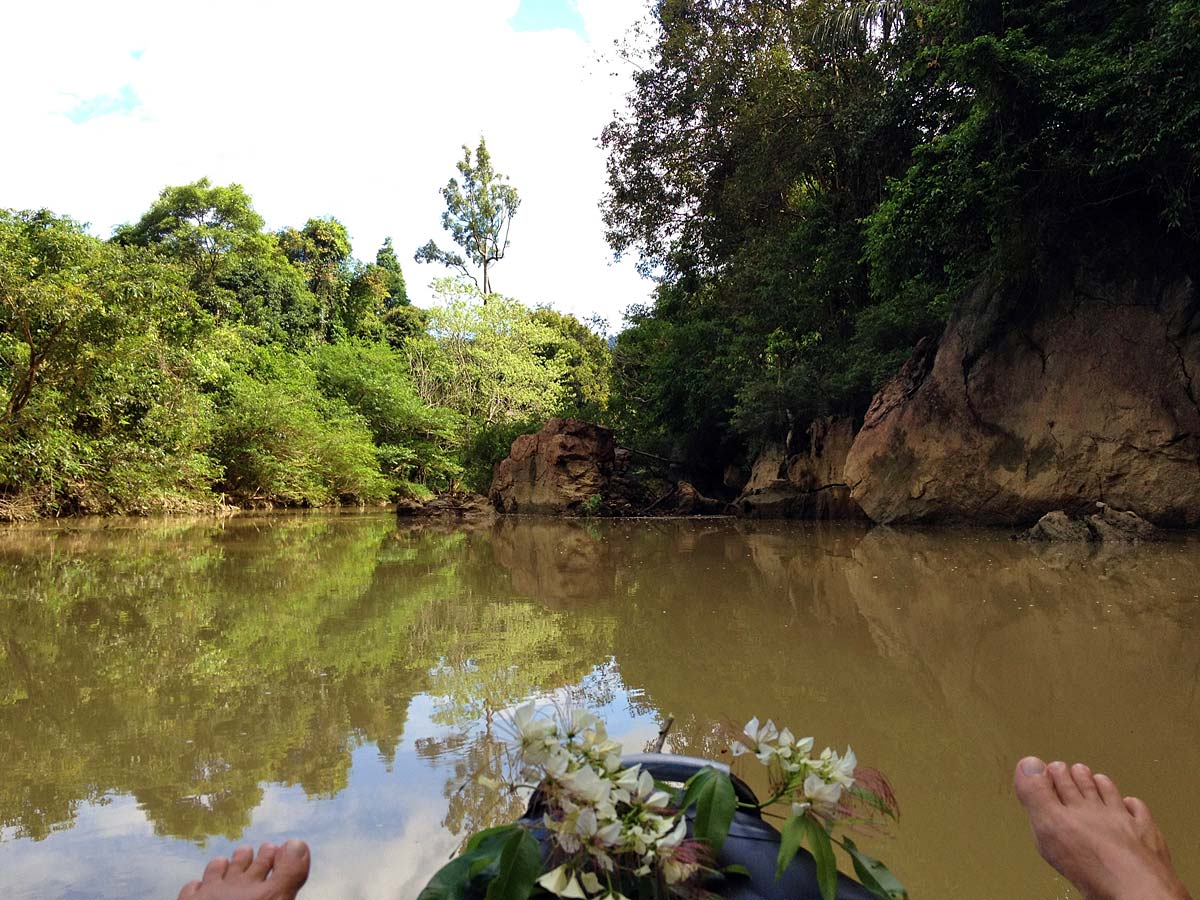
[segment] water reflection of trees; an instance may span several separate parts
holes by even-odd
[[[1185,718],[1196,699],[1179,681],[1196,678],[1200,653],[1190,638],[1195,606],[1180,602],[1180,588],[1200,583],[1200,554],[1170,544],[1126,556],[1048,557],[998,538],[708,522],[596,523],[506,520],[483,530],[398,529],[387,517],[276,517],[216,523],[4,532],[0,542],[0,730],[0,825],[16,836],[38,838],[72,823],[79,806],[118,792],[135,796],[158,832],[197,840],[242,832],[267,782],[301,786],[311,796],[330,796],[347,784],[352,749],[372,742],[389,763],[404,738],[410,700],[418,693],[431,697],[436,734],[416,736],[416,752],[446,776],[447,826],[458,834],[520,813],[516,797],[499,805],[465,775],[498,762],[496,715],[529,695],[553,695],[594,707],[624,699],[636,715],[676,717],[669,745],[676,752],[720,758],[734,729],[752,712],[801,723],[829,742],[853,739],[883,756],[897,743],[916,741],[935,722],[946,747],[988,747],[1006,756],[1015,742],[1038,743],[1031,726],[1069,696],[1082,698],[1081,730],[1100,740],[1113,702],[1127,702],[1131,684],[1157,697],[1164,716]],[[1094,664],[1097,628],[1121,635],[1122,645],[1101,670]],[[1060,679],[1047,687],[1028,660],[1053,656]],[[1135,735],[1112,737],[1134,757]],[[930,759],[953,767],[950,749]]]
[[[0,783],[0,824],[17,837],[40,838],[73,822],[78,806],[117,792],[134,795],[159,833],[203,841],[209,835],[237,836],[246,826],[267,782],[301,786],[311,796],[330,796],[346,786],[353,748],[373,741],[388,762],[402,739],[409,702],[420,691],[439,697],[439,722],[466,727],[489,707],[501,708],[532,692],[575,682],[589,670],[577,647],[592,641],[562,615],[547,615],[527,601],[509,600],[508,575],[494,566],[486,537],[436,529],[398,531],[389,518],[279,518],[122,529],[82,529],[63,535],[45,531],[14,531],[0,538],[0,595],[10,598],[0,614],[0,754],[7,776]]]

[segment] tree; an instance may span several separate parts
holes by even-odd
[[[608,190],[603,206],[610,244],[617,253],[636,253],[644,272],[661,277],[654,308],[638,310],[615,346],[613,406],[625,440],[716,470],[763,438],[780,438],[811,415],[865,411],[878,373],[911,347],[912,334],[938,325],[915,315],[885,335],[881,346],[861,347],[860,320],[873,303],[863,265],[862,221],[877,205],[887,176],[903,174],[912,144],[911,103],[893,89],[901,59],[913,40],[888,4],[818,0],[803,3],[662,1],[656,4],[657,34],[636,72],[627,108],[602,132],[608,155]]]
[[[456,270],[469,277],[482,292],[485,304],[491,292],[490,267],[503,258],[509,243],[509,229],[520,202],[516,189],[508,183],[505,176],[494,171],[485,142],[481,136],[473,164],[470,148],[463,146],[463,159],[456,164],[463,181],[452,178],[441,191],[447,207],[442,216],[442,225],[466,254],[465,258],[457,252],[440,249],[432,239],[417,251],[414,258],[419,262],[435,262]],[[476,278],[468,264],[481,269],[481,278]]]
[[[385,304],[389,310],[410,304],[406,289],[406,285],[399,261],[395,253],[391,237],[387,237],[377,252],[376,256],[375,265],[386,274],[383,280],[386,291]]]
[[[304,272],[310,291],[318,298],[320,327],[327,339],[331,339],[339,325],[343,330],[353,333],[355,324],[347,303],[351,279],[351,241],[345,228],[336,218],[310,218],[302,229],[286,228],[278,232],[279,245],[290,262]]]
[[[218,313],[227,311],[227,299],[222,296],[218,283],[221,276],[227,272],[229,256],[261,238],[262,219],[254,210],[250,198],[241,185],[215,186],[206,177],[190,184],[164,188],[155,202],[136,224],[117,227],[113,240],[120,244],[158,247],[189,270],[193,287],[210,310]]]
[[[551,417],[560,407],[565,391],[562,381],[567,363],[552,349],[560,336],[550,327],[534,319],[530,311],[517,301],[494,294],[486,305],[475,287],[452,279],[441,279],[435,286],[442,302],[429,311],[429,334],[410,341],[406,349],[419,396],[429,405],[454,409],[476,428],[508,421]]]

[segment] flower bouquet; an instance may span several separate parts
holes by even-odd
[[[790,869],[803,844],[811,854],[821,900],[836,900],[841,882],[885,900],[908,900],[904,888],[882,863],[862,853],[838,827],[874,822],[880,815],[895,818],[895,802],[883,779],[865,772],[870,788],[858,776],[853,750],[840,755],[828,748],[813,758],[813,738],[796,739],[788,729],[752,719],[731,749],[735,757],[751,755],[767,768],[771,796],[763,803],[719,765],[703,765],[679,785],[656,780],[645,764],[623,765],[621,744],[608,738],[603,722],[587,711],[572,709],[541,715],[532,703],[518,708],[511,719],[510,753],[504,779],[476,778],[489,789],[532,792],[527,816],[519,822],[483,830],[471,837],[460,854],[435,874],[417,900],[525,900],[532,897],[558,897],[573,900],[655,900],[720,896],[752,875],[745,867],[721,857],[736,816],[752,816],[760,829],[771,829],[760,818],[764,811],[783,809],[774,869],[777,880]],[[848,882],[838,874],[834,845],[847,853],[861,885]]]

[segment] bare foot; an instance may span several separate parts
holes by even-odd
[[[208,863],[201,880],[191,882],[182,887],[178,900],[293,900],[307,879],[310,866],[310,853],[306,844],[298,840],[288,840],[281,848],[265,842],[260,848],[256,857],[250,846],[239,847],[229,859],[218,857]]]
[[[1030,819],[1036,847],[1043,858],[1081,891],[1088,900],[1191,900],[1172,865],[1167,846],[1146,805],[1136,798],[1122,797],[1113,781],[1104,775],[1094,775],[1086,765],[1052,762],[1048,766],[1036,757],[1027,757],[1019,762],[1013,779],[1016,792]]]

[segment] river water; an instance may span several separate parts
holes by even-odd
[[[728,760],[728,739],[749,716],[770,717],[823,745],[853,745],[860,761],[889,777],[902,813],[892,832],[858,841],[890,864],[916,900],[1074,897],[1035,854],[1008,782],[1013,763],[1024,753],[1089,762],[1150,803],[1193,890],[1200,888],[1200,639],[1200,540],[1186,539],[1107,553],[1030,547],[993,532],[919,532],[717,520],[589,521],[506,520],[477,528],[400,525],[387,514],[236,517],[223,522],[123,521],[15,528],[0,532],[0,898],[170,898],[216,854],[227,854],[240,843],[304,836],[315,852],[307,898],[410,898],[471,830],[515,815],[463,776],[489,766],[505,710],[526,697],[596,709],[630,752],[643,750],[667,715],[675,717],[668,750]]]

